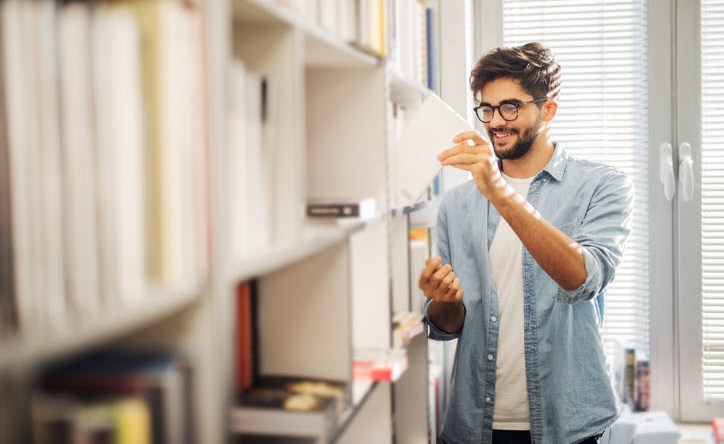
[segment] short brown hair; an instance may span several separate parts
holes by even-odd
[[[517,47],[503,47],[492,50],[480,58],[470,75],[470,87],[475,98],[480,92],[486,83],[501,78],[512,78],[521,82],[523,89],[537,99],[544,98],[557,99],[560,92],[561,82],[561,69],[550,49],[541,43],[533,42]]]

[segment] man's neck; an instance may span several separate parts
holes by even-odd
[[[526,155],[519,159],[507,160],[502,160],[502,170],[508,176],[514,178],[529,178],[533,177],[538,173],[545,168],[553,155],[555,148],[552,142],[546,137],[540,137],[534,144]]]

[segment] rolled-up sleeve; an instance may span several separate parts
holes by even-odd
[[[580,287],[570,291],[560,288],[557,297],[557,302],[570,303],[592,299],[603,291],[613,280],[618,266],[622,260],[625,244],[631,231],[634,194],[634,187],[624,173],[615,170],[603,176],[595,190],[579,226],[572,235],[573,239],[578,242],[582,249],[587,278]]]
[[[437,238],[437,247],[442,260],[442,265],[451,263],[447,225],[447,219],[446,200],[443,195],[439,206],[436,226]],[[450,334],[436,327],[429,317],[428,309],[432,299],[426,299],[423,309],[423,313],[425,321],[429,328],[428,334],[428,338],[441,341],[445,341],[459,338],[459,333]]]

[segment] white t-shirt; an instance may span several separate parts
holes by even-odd
[[[496,372],[495,403],[492,428],[504,430],[529,430],[530,427],[524,352],[524,300],[522,254],[522,243],[505,219],[501,217],[490,248],[489,255],[493,283],[497,290],[499,314],[499,333]],[[533,178],[523,179],[512,178],[502,174],[506,181],[523,197],[527,196],[528,190]]]

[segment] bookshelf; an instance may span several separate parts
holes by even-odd
[[[418,310],[411,293],[409,229],[411,214],[430,205],[429,199],[410,207],[397,202],[390,188],[395,178],[393,115],[398,107],[414,110],[429,92],[423,70],[424,2],[416,0],[331,1],[325,0],[128,0],[67,2],[8,0],[2,4],[0,116],[5,133],[0,145],[0,222],[4,230],[0,239],[0,443],[31,442],[37,437],[37,396],[46,394],[42,381],[59,366],[95,354],[162,352],[181,357],[191,370],[186,384],[191,392],[186,420],[191,426],[188,442],[255,442],[241,430],[235,430],[231,414],[237,403],[236,376],[238,284],[255,281],[255,370],[261,376],[294,376],[344,381],[352,397],[325,440],[331,442],[428,443],[428,356],[426,335],[417,333],[400,344],[393,327],[394,314]],[[364,221],[324,222],[303,216],[307,200],[374,197],[378,214]],[[392,353],[405,361],[404,372],[385,381],[355,379],[355,358],[364,353]],[[74,413],[64,413],[55,419],[75,424]],[[82,412],[84,407],[71,403],[68,412]],[[59,416],[53,402],[43,406]]]

